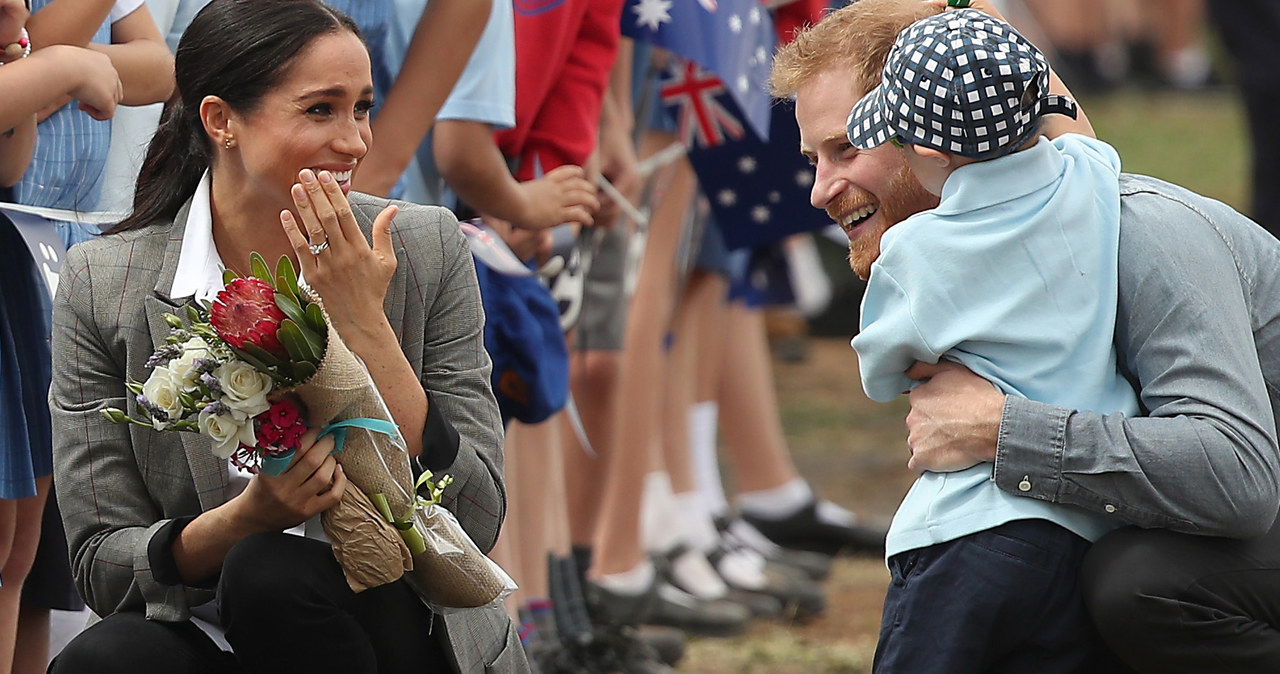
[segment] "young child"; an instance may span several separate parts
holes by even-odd
[[[893,142],[924,187],[941,198],[938,207],[905,219],[884,233],[863,300],[860,333],[851,341],[858,354],[864,389],[874,400],[887,401],[914,386],[904,373],[917,361],[957,360],[1008,394],[1076,409],[1135,414],[1138,407],[1133,389],[1118,372],[1114,347],[1119,219],[1119,157],[1109,145],[1068,130],[1090,131],[1071,99],[1050,94],[1050,71],[1044,56],[1007,23],[974,9],[959,9],[917,21],[899,35],[887,59],[882,82],[853,107],[847,127],[850,144],[862,151]],[[892,575],[875,661],[875,672],[1094,671],[1095,633],[1083,606],[1076,578],[1088,544],[1119,523],[1085,511],[1001,492],[993,478],[993,464],[984,463],[953,473],[922,473],[896,512],[885,550]]]

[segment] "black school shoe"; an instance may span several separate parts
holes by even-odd
[[[745,606],[726,600],[703,600],[685,592],[666,581],[660,570],[654,582],[645,592],[635,596],[616,593],[588,579],[586,589],[586,603],[593,622],[598,625],[657,625],[677,628],[687,633],[702,636],[732,636],[743,633],[749,627],[752,615]]]
[[[887,527],[869,523],[855,522],[849,525],[825,521],[819,518],[817,512],[818,501],[814,500],[790,516],[779,519],[771,519],[744,512],[740,517],[781,547],[833,555],[844,553],[884,555]]]

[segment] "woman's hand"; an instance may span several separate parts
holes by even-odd
[[[291,192],[298,215],[286,210],[280,213],[281,223],[297,256],[300,268],[307,283],[319,293],[335,330],[347,341],[356,336],[381,330],[386,322],[382,306],[388,286],[397,265],[390,234],[391,223],[399,208],[389,205],[375,219],[371,247],[359,227],[346,197],[329,171],[320,171],[318,176],[311,169],[303,169]]]
[[[338,503],[347,484],[347,478],[331,452],[334,446],[332,436],[317,440],[318,429],[312,428],[302,436],[301,445],[289,467],[280,476],[256,475],[240,497],[247,499],[243,513],[253,524],[256,531],[281,531],[298,525]]]
[[[1005,396],[989,382],[957,363],[943,361],[936,364],[917,363],[906,372],[909,378],[923,382],[909,393],[911,409],[907,416],[908,444],[912,454],[907,466],[914,471],[946,472],[962,470],[983,462],[993,462]]]

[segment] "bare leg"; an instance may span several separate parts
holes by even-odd
[[[588,441],[595,456],[589,455],[579,442],[575,432],[569,428],[561,428],[565,447],[564,460],[570,539],[574,547],[591,547],[599,521],[599,507],[604,495],[604,484],[608,463],[614,454],[614,410],[621,351],[592,351],[570,353],[571,389]]]
[[[520,537],[515,542],[521,562],[521,582],[524,599],[549,597],[547,562],[548,551],[562,557],[569,552],[563,485],[563,472],[560,459],[559,428],[560,420],[554,417],[544,422],[528,426],[512,421],[507,433],[507,456],[516,455],[520,467],[516,476],[519,486],[511,507],[511,514],[517,522]]]
[[[673,490],[677,494],[692,492],[696,487],[689,450],[689,411],[696,397],[698,350],[698,323],[693,302],[699,275],[690,277],[678,304],[672,324],[672,341],[667,360],[667,379],[663,404],[662,427],[662,446],[666,469],[670,477]]]
[[[664,368],[663,344],[673,306],[674,261],[686,209],[692,197],[695,185],[692,169],[684,159],[673,168],[674,175],[665,194],[660,195],[650,221],[651,227],[627,326],[624,349],[619,370],[615,450],[607,464],[607,476],[595,541],[592,576],[619,574],[634,569],[647,558],[641,540],[640,514],[646,476],[660,469],[661,459],[658,449],[660,438],[662,379]],[[641,154],[646,156],[669,145],[672,139],[671,135],[651,132],[642,143]]]
[[[1178,87],[1193,88],[1203,86],[1210,76],[1211,64],[1202,42],[1202,36],[1205,24],[1205,9],[1203,0],[1144,0],[1143,10],[1153,34],[1152,39],[1161,73],[1166,82]]]
[[[12,673],[16,648],[19,608],[22,586],[31,568],[39,539],[44,503],[51,485],[51,475],[36,479],[37,496],[14,500],[0,500],[0,581],[3,585],[0,589],[0,674]]]
[[[51,632],[51,610],[47,608],[22,604],[19,613],[16,647],[13,670],[15,674],[41,674],[46,672],[50,656],[49,647]]]
[[[719,412],[717,399],[725,344],[727,340],[728,280],[719,274],[703,272],[694,274],[698,280],[691,285],[690,303],[697,320],[697,351],[694,399],[695,406],[689,420],[691,426],[690,451],[699,492],[714,516],[724,516],[728,510],[719,464],[719,450],[715,435],[715,420]]]
[[[762,312],[733,302],[727,312],[725,332],[734,338],[722,341],[723,359],[719,389],[720,429],[738,492],[764,490],[778,487],[798,477],[798,472],[791,458],[780,421]]]

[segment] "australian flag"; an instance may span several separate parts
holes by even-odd
[[[772,16],[758,0],[628,0],[623,17],[623,34],[657,45],[685,59],[673,59],[660,85],[662,103],[675,120],[703,192],[730,248],[761,247],[791,234],[821,228],[831,223],[825,213],[809,205],[809,192],[814,180],[814,170],[799,152],[799,136],[791,102],[772,101],[766,85],[775,38]]]
[[[792,234],[821,228],[832,223],[825,212],[810,206],[809,195],[814,179],[814,169],[799,152],[800,141],[792,102],[778,100],[771,109],[768,142],[747,129],[735,138],[727,131],[734,128],[732,124],[708,123],[708,127],[725,129],[722,143],[704,143],[700,131],[690,133],[688,156],[697,174],[701,191],[709,201],[716,224],[721,228],[727,246],[732,249],[764,246]],[[713,94],[717,117],[733,118],[740,113],[731,97],[722,92]],[[663,96],[678,119],[696,118],[688,102]],[[688,82],[685,64],[674,64],[669,82]]]
[[[739,114],[759,137],[768,138],[770,98],[767,85],[772,50],[776,39],[771,15],[758,0],[627,0],[622,17],[622,34],[664,48],[715,74],[741,110]]]

